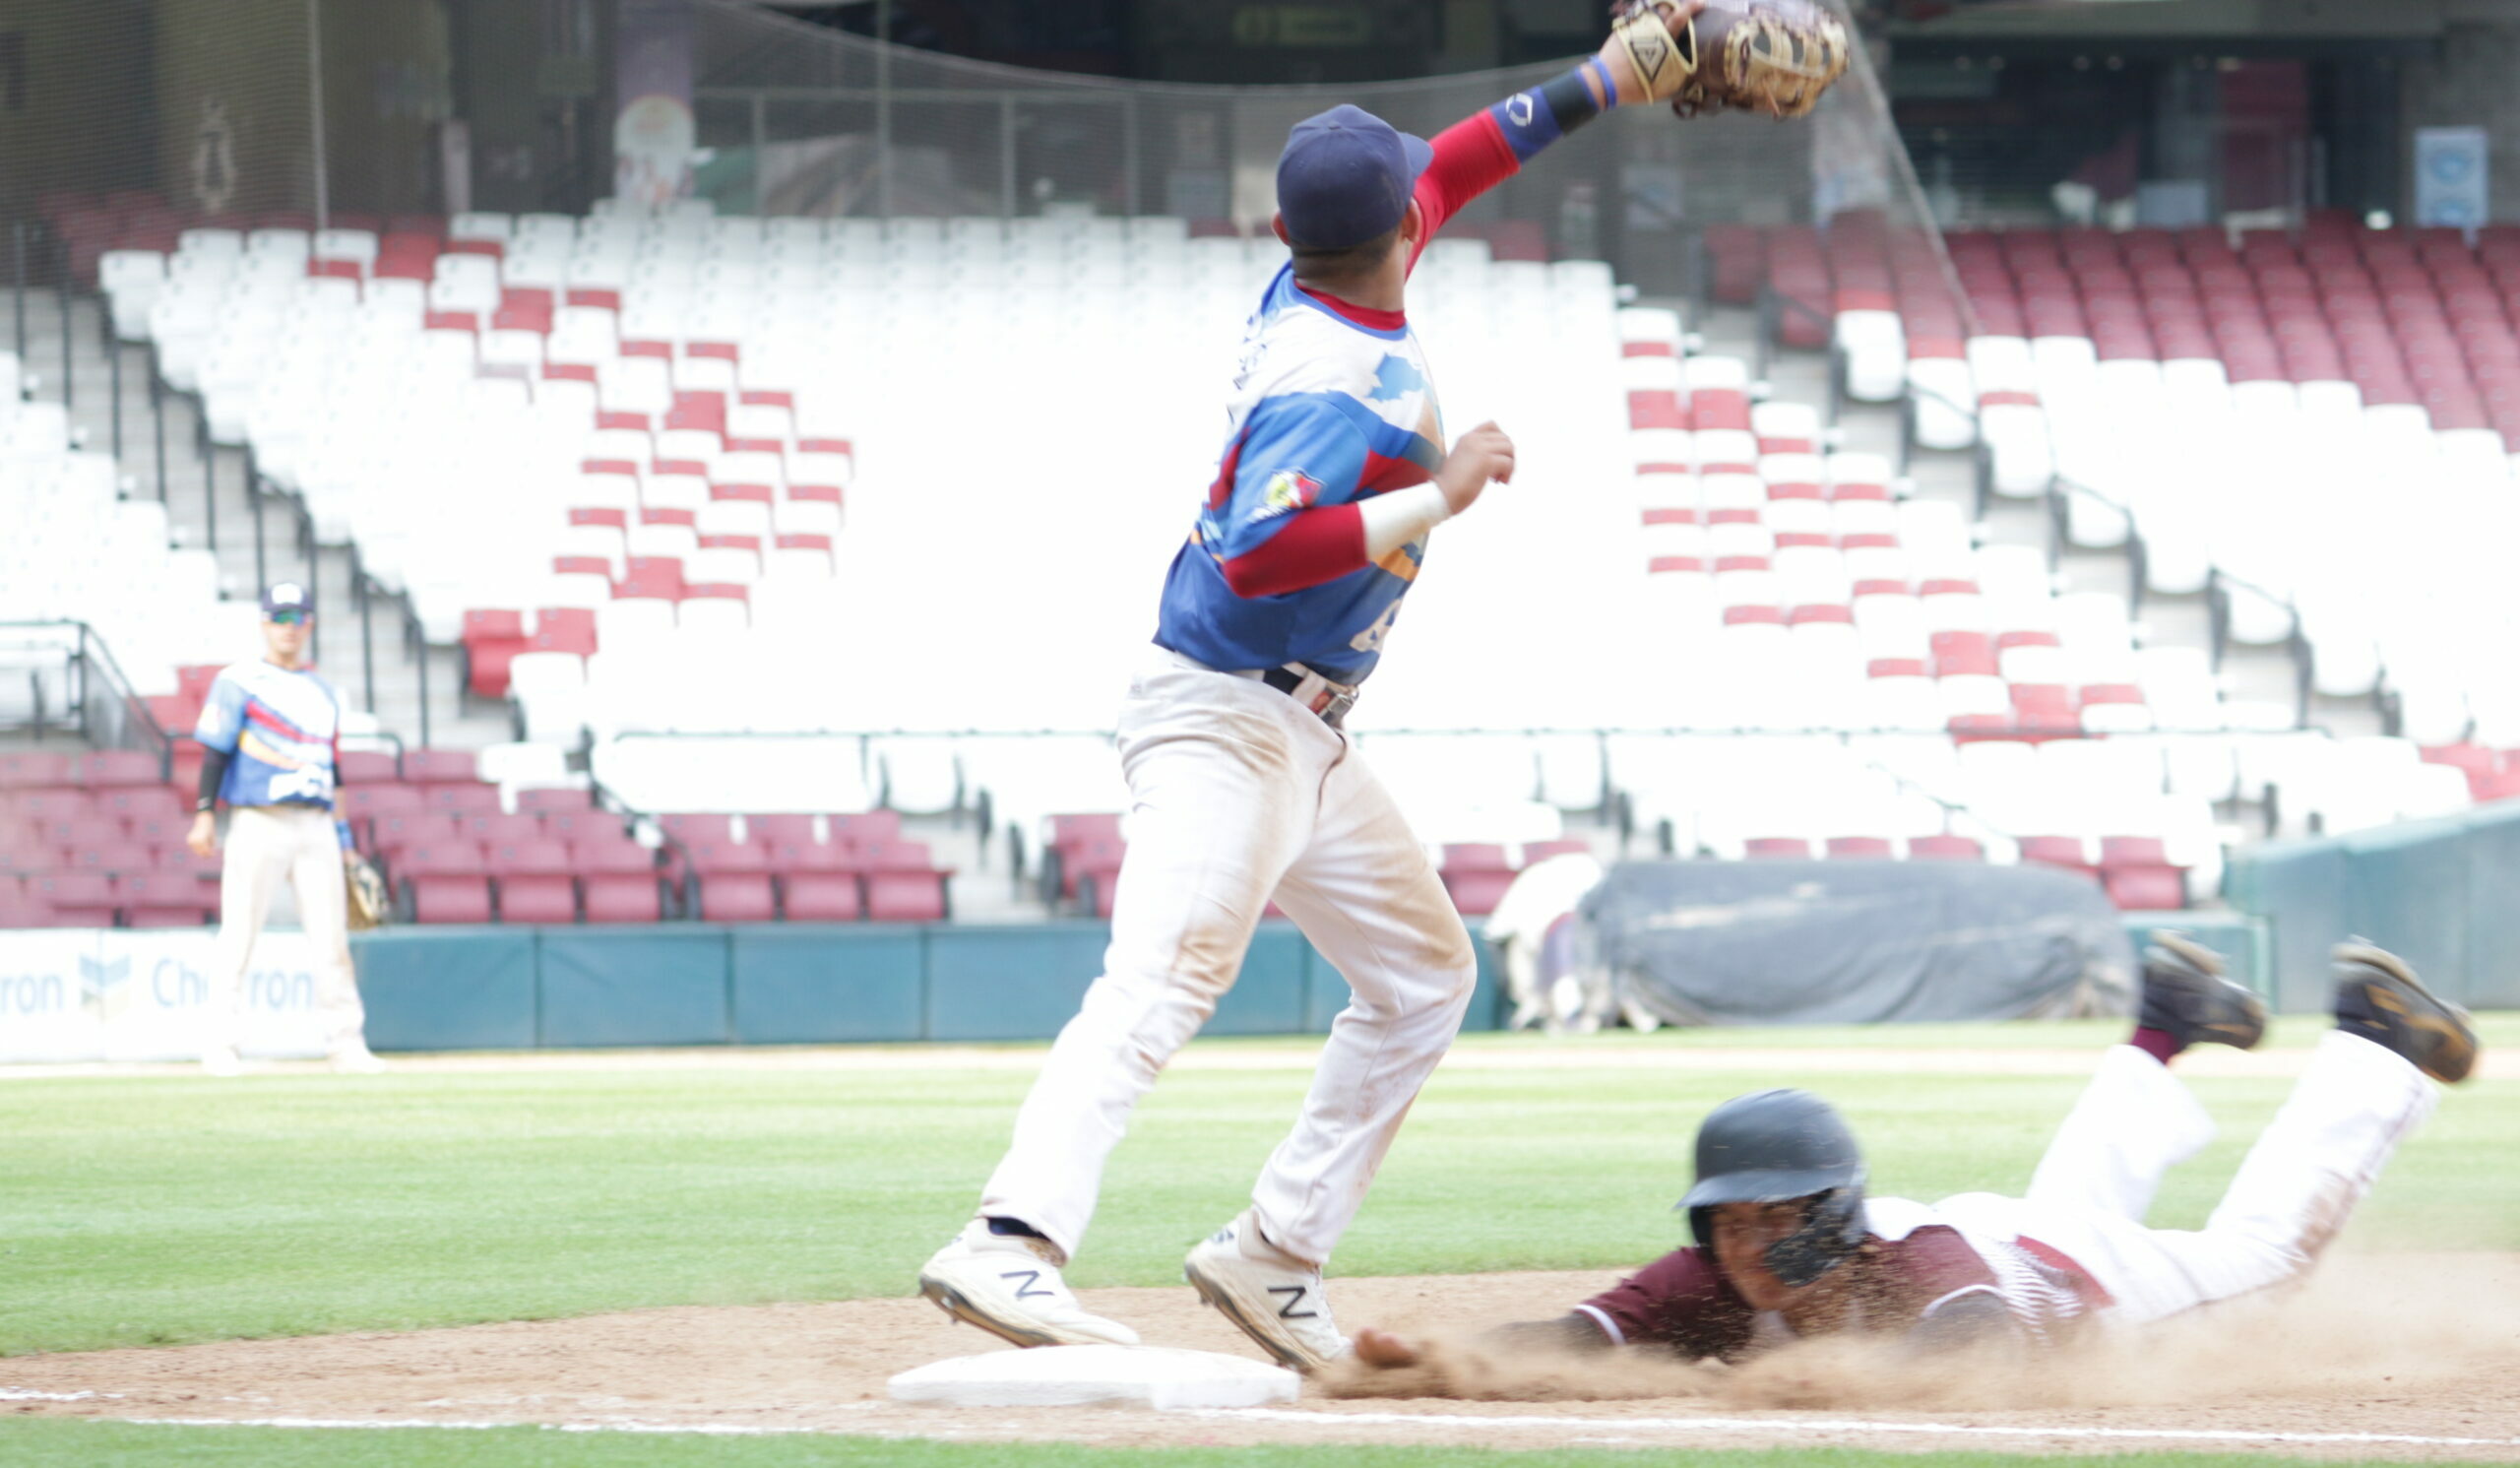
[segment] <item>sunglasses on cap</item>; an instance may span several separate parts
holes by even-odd
[[[310,619],[311,613],[304,608],[286,607],[274,610],[265,618],[270,622],[282,625],[295,625],[302,624]]]

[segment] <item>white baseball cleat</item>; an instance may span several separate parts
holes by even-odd
[[[1062,1254],[1045,1239],[992,1234],[985,1219],[976,1219],[922,1267],[918,1275],[919,1293],[958,1319],[976,1326],[1021,1347],[1105,1344],[1131,1346],[1139,1344],[1138,1335],[1125,1325],[1085,1312],[1061,1276]]]
[[[1335,1327],[1320,1269],[1283,1252],[1262,1236],[1247,1211],[1188,1253],[1183,1272],[1203,1303],[1212,1306],[1284,1366],[1307,1372],[1351,1353],[1351,1343]]]
[[[330,1067],[337,1072],[355,1074],[373,1074],[386,1072],[389,1067],[362,1043],[355,1043],[332,1053],[329,1058]]]
[[[244,1067],[233,1046],[217,1046],[206,1049],[201,1055],[200,1064],[203,1073],[210,1076],[228,1077],[241,1074]]]

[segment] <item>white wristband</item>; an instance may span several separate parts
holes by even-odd
[[[1363,526],[1367,561],[1378,561],[1403,546],[1418,541],[1435,526],[1450,518],[1452,511],[1440,488],[1430,481],[1365,498],[1357,502]]]

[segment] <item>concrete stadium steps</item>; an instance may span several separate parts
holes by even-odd
[[[152,353],[146,347],[107,343],[102,298],[76,294],[67,300],[71,367],[66,398],[62,369],[63,296],[31,289],[26,298],[23,362],[36,379],[34,398],[67,405],[73,426],[91,451],[116,452],[127,498],[164,501],[175,545],[212,548],[218,560],[220,590],[225,600],[254,600],[264,582],[291,578],[311,583],[322,617],[315,639],[319,670],[340,688],[350,707],[374,714],[383,730],[410,746],[477,748],[510,737],[509,716],[504,706],[479,704],[464,695],[462,654],[451,647],[414,648],[403,634],[407,607],[400,597],[374,598],[369,612],[369,636],[362,640],[352,586],[353,552],[349,546],[302,544],[297,518],[284,499],[264,495],[260,508],[262,548],[256,553],[256,505],[246,489],[247,456],[241,449],[212,445],[202,436],[200,404],[173,391],[163,395],[163,472],[150,391]],[[0,343],[17,350],[16,313],[0,307]],[[426,658],[427,709],[425,740],[420,702],[420,663]],[[117,445],[116,374],[121,392]]]
[[[2219,671],[2228,698],[2292,704],[2299,697],[2298,672],[2287,649],[2233,645],[2226,648]],[[2144,644],[2212,649],[2210,610],[2204,597],[2146,593],[2137,620]],[[1643,301],[1679,310],[1708,352],[1757,360],[1758,316],[1749,308],[1718,306],[1701,318],[1681,299]],[[1947,501],[1975,514],[1974,455],[1919,448],[1908,469],[1916,497]],[[1896,406],[1847,401],[1836,425],[1841,449],[1873,452],[1898,462],[1902,411]],[[1827,353],[1780,349],[1771,358],[1767,379],[1773,399],[1825,405],[1829,399]],[[2067,544],[2057,564],[2061,591],[2126,591],[2131,564],[2124,552],[2088,549]],[[2052,540],[2044,503],[1995,498],[1980,523],[1986,543],[2048,546]],[[2312,698],[2309,722],[2342,737],[2382,734],[2381,714],[2369,699]],[[2223,812],[2253,837],[2264,828],[2263,812],[2252,806]],[[2280,823],[2265,835],[2309,835],[2298,813],[2279,812]]]

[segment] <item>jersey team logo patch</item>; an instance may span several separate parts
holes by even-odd
[[[1301,510],[1315,505],[1322,488],[1321,481],[1306,475],[1298,469],[1281,470],[1271,477],[1264,486],[1262,516],[1273,516]]]

